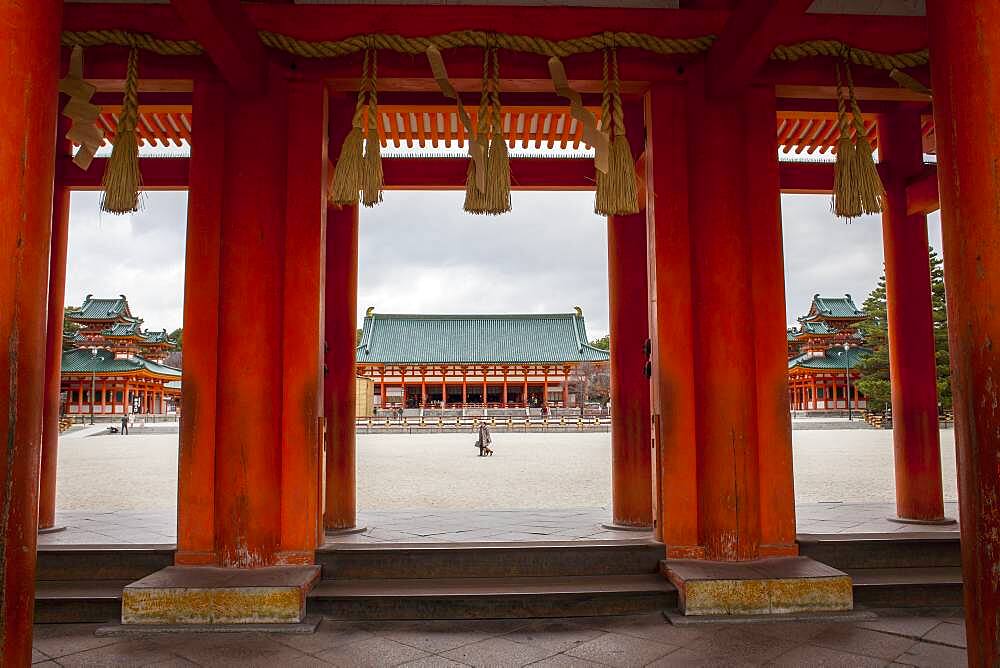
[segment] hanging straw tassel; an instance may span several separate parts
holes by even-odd
[[[858,179],[855,171],[857,164],[854,158],[855,147],[850,134],[851,123],[847,114],[842,84],[840,64],[836,64],[838,111],[838,123],[840,130],[840,136],[837,144],[832,209],[836,216],[849,220],[856,218],[862,214],[861,200],[857,186]]]
[[[115,136],[112,153],[106,167],[103,177],[103,194],[101,205],[103,211],[115,214],[127,214],[139,210],[142,182],[138,157],[138,141],[135,130],[138,119],[137,70],[138,51],[135,47],[129,51],[121,114]]]
[[[625,133],[623,108],[621,103],[616,50],[613,45],[604,51],[604,72],[605,94],[602,110],[602,130],[606,127],[612,138],[609,150],[609,161],[607,174],[597,171],[595,206],[595,212],[606,216],[635,214],[639,212],[635,165],[630,146]]]
[[[370,71],[368,79],[368,111],[365,124],[366,137],[361,202],[365,207],[372,207],[381,202],[384,185],[384,177],[380,150],[381,146],[377,130],[377,119],[378,109],[376,81],[377,77],[377,53],[372,49]]]
[[[463,208],[467,212],[477,214],[485,214],[490,212],[490,208],[487,193],[489,189],[488,173],[489,153],[483,163],[484,173],[482,183],[484,189],[480,189],[480,176],[477,172],[477,166],[475,161],[471,160],[467,171],[466,194]],[[469,137],[469,142],[478,142],[488,150],[490,117],[491,109],[489,88],[489,70],[490,54],[487,48],[484,57],[484,64],[480,105],[478,112],[476,137]]]
[[[499,96],[499,71],[497,49],[492,48],[492,74],[490,95],[491,109],[492,137],[489,149],[486,169],[487,183],[486,202],[487,200],[487,214],[498,215],[509,212],[511,208],[510,183],[510,162],[507,144],[503,136],[501,106]]]
[[[866,214],[881,214],[884,208],[885,190],[874,161],[873,149],[868,139],[866,130],[860,109],[857,102],[849,63],[845,63],[851,107],[856,136],[852,171],[856,181],[861,210]]]
[[[369,53],[366,49],[362,70],[362,80],[352,124],[352,128],[343,142],[335,168],[333,182],[330,194],[330,201],[336,204],[343,205],[357,204],[359,193],[362,187],[364,175],[363,153],[364,141],[362,121],[367,93],[366,89],[369,67]]]

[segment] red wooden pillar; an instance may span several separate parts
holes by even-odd
[[[266,90],[252,98],[228,94],[224,128],[225,146],[219,275],[218,372],[216,420],[215,495],[216,553],[221,566],[245,568],[275,564],[281,549],[282,474],[282,404],[275,396],[282,388],[282,350],[280,346],[261,346],[261,342],[282,342],[284,238],[286,166],[287,84],[272,73]],[[252,317],[248,317],[247,304],[253,304]]]
[[[326,245],[328,162],[328,104],[325,86],[320,80],[289,83],[287,134],[287,162],[285,206],[285,257],[283,291],[283,364],[281,477],[282,481],[281,528],[283,561],[312,563],[312,549],[321,539],[321,490],[318,483],[321,467],[321,417],[324,413],[324,280]],[[352,346],[351,381],[355,379]],[[357,329],[351,326],[352,344]],[[350,424],[354,425],[352,400]]]
[[[57,472],[61,380],[61,363],[63,348],[63,321],[65,301],[65,288],[70,202],[70,191],[57,183],[54,192],[49,272],[44,399],[41,454],[38,527],[42,530],[54,527]]]
[[[192,143],[189,178],[184,297],[184,373],[180,423],[178,485],[177,549],[175,560],[178,565],[215,564],[215,474],[219,331],[221,228],[220,221],[223,214],[223,177],[226,170],[225,135],[227,94],[225,85],[218,80],[198,79],[194,81]],[[128,413],[128,386],[126,382],[122,391],[123,412]]]
[[[887,204],[882,217],[887,298],[897,515],[903,521],[931,522],[944,520],[941,461],[937,405],[936,366],[926,217],[922,214],[908,215],[906,189],[909,180],[920,175],[923,169],[920,109],[900,109],[879,119],[879,151],[884,168]],[[853,397],[847,397],[849,407]]]
[[[357,322],[358,212],[357,205],[341,207],[330,207],[327,214],[325,313],[327,350],[326,354],[325,407],[327,421],[326,490],[324,525],[327,530],[341,530],[356,527],[356,490],[355,431],[356,409],[355,347]],[[330,98],[330,144],[337,152],[349,129],[356,102],[343,94]],[[406,407],[406,380],[403,376],[403,407]]]
[[[786,401],[788,382],[786,313],[782,227],[776,135],[777,113],[774,88],[753,87],[746,91],[744,99],[744,158],[742,178],[745,186],[744,229],[750,230],[750,263],[753,352],[755,363],[752,373],[755,382],[760,505],[760,556],[797,554],[792,455],[792,436],[790,412]],[[811,407],[815,408],[815,377],[811,376]]]
[[[564,374],[562,388],[562,399],[564,409],[569,407],[569,373]],[[647,399],[645,403],[647,416],[646,422],[648,426],[648,383],[646,383]],[[642,221],[643,233],[643,242],[645,239],[645,220]],[[650,516],[649,525],[651,525],[652,517],[650,507]],[[646,445],[648,445],[648,434],[647,432]]]
[[[691,80],[688,111],[688,153],[692,256],[698,258],[698,270],[693,272],[696,383],[695,387],[698,463],[699,540],[710,560],[741,560],[757,558],[761,540],[758,435],[755,313],[746,313],[755,303],[752,261],[754,228],[748,219],[748,160],[732,158],[731,147],[744,145],[748,128],[747,105],[745,98],[717,99],[705,98],[703,78],[696,73]],[[738,313],[747,315],[742,318],[732,317]],[[718,354],[725,345],[726,355]]]
[[[0,394],[0,439],[4,449],[0,461],[0,480],[3,484],[0,545],[8,547],[0,552],[0,625],[1,655],[6,666],[30,665],[32,658],[32,627],[38,517],[39,467],[46,355],[46,299],[53,204],[54,161],[58,94],[59,36],[62,2],[55,0],[31,2],[4,2],[0,6],[0,87],[9,93],[5,113],[0,123],[0,269],[0,337],[6,348],[0,360],[0,374],[5,388]]]
[[[692,294],[692,263],[689,219],[686,132],[686,93],[683,86],[655,82],[645,96],[646,148],[645,152],[647,249],[649,294],[649,330],[652,343],[652,378],[650,396],[653,449],[653,496],[656,537],[665,543],[667,556],[679,558],[703,556],[704,551],[699,544],[699,512],[697,498],[697,464],[695,406],[694,330]]]
[[[609,311],[611,348],[610,355],[610,392],[613,409],[611,419],[612,464],[612,519],[614,524],[625,526],[652,526],[652,520],[649,382],[644,374],[645,358],[644,345],[648,335],[648,299],[645,213],[628,216],[613,216],[608,218]]]
[[[1000,659],[1000,586],[995,575],[1000,547],[997,506],[1000,501],[1000,469],[996,466],[1000,450],[1000,348],[995,342],[1000,326],[1000,237],[996,213],[1000,205],[996,158],[1000,151],[1000,135],[997,131],[1000,114],[1000,82],[995,75],[1000,67],[1000,4],[993,2],[959,2],[930,0],[927,4],[933,87],[946,278],[958,472],[966,623],[969,666],[996,665]]]

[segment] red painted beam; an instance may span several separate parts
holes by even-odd
[[[189,182],[189,158],[140,158],[140,169],[143,179],[143,190],[186,190]],[[71,190],[99,190],[107,162],[107,158],[95,158],[89,169],[85,172],[72,163],[69,157],[61,157],[57,159],[62,175],[62,183]]]
[[[908,183],[906,190],[907,215],[929,214],[940,209],[940,203],[938,177],[936,166],[926,165],[923,174]]]
[[[594,189],[594,171],[592,158],[549,159],[545,158],[511,158],[512,190],[586,191]],[[383,158],[386,189],[392,190],[456,190],[465,189],[467,158]],[[781,192],[795,194],[831,194],[833,185],[833,163],[809,162],[780,162]],[[187,188],[189,163],[188,158],[140,158],[140,165],[145,190],[182,190]],[[61,158],[60,168],[65,169],[64,183],[72,190],[99,190],[107,158],[97,158],[86,173],[70,163],[69,158]],[[919,187],[915,182],[910,188]]]
[[[787,26],[797,20],[811,4],[812,0],[743,0],[729,19],[719,39],[712,47],[708,57],[706,83],[709,95],[714,96],[732,95],[749,85],[757,72],[767,61],[774,48],[783,39]]]
[[[255,27],[243,10],[239,0],[171,0],[171,4],[184,23],[189,27],[195,39],[199,41],[228,84],[236,91],[251,93],[263,90],[266,73],[267,57],[265,49],[260,41]]]

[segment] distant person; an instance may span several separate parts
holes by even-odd
[[[492,456],[493,452],[490,446],[492,442],[489,428],[484,421],[480,423],[478,430],[478,438],[476,444],[480,451],[479,456]]]
[[[129,420],[128,414],[122,416],[121,421],[121,429],[120,434],[124,436],[128,434]]]

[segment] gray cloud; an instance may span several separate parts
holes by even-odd
[[[592,212],[591,192],[513,193],[513,213],[499,217],[470,216],[461,212],[462,192],[387,192],[382,206],[361,212],[359,267],[359,319],[368,305],[384,312],[564,312],[577,305],[583,307],[592,339],[607,333],[608,321],[606,224]],[[80,304],[87,293],[113,296],[124,292],[148,327],[173,329],[182,323],[184,239],[187,195],[182,192],[148,192],[145,211],[121,218],[98,213],[99,194],[79,191],[72,198],[66,304]],[[860,302],[874,286],[883,266],[881,227],[878,218],[866,218],[848,225],[831,217],[827,196],[786,195],[782,197],[788,323],[805,312],[814,293],[837,295],[849,292]],[[940,219],[935,213],[930,222],[931,244],[940,249]]]

